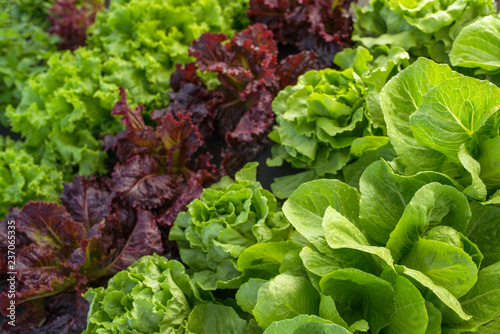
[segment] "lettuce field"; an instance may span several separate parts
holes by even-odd
[[[493,0],[232,0],[0,0],[0,333],[34,334],[421,334],[500,334],[500,15]]]

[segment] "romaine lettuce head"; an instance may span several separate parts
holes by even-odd
[[[257,163],[249,163],[240,171],[236,175],[234,181],[227,177],[223,178],[220,182],[204,190],[199,200],[195,200],[189,204],[187,212],[179,214],[171,230],[169,238],[178,242],[181,260],[189,267],[195,281],[204,289],[213,291],[217,288],[234,289],[239,287],[244,279],[237,263],[239,257],[243,251],[254,244],[286,240],[290,230],[290,225],[277,206],[276,198],[268,191],[263,189],[256,178]]]
[[[491,0],[449,0],[445,1],[435,0],[411,1],[381,0],[371,0],[367,6],[356,8],[356,19],[354,25],[353,39],[369,48],[379,45],[399,46],[405,49],[414,57],[424,56],[439,62],[449,63],[448,54],[454,41],[461,29],[478,18],[496,13],[496,2]]]
[[[500,316],[500,294],[499,290],[500,266],[497,255],[490,252],[499,245],[490,245],[491,240],[478,238],[473,230],[486,221],[497,216],[497,212],[482,212],[478,209],[471,210],[467,197],[456,188],[452,180],[436,172],[425,172],[410,176],[402,176],[395,173],[385,161],[378,161],[367,168],[360,179],[360,192],[340,181],[321,179],[302,184],[283,205],[283,212],[302,238],[294,238],[298,242],[279,256],[276,250],[285,248],[271,243],[251,246],[241,256],[246,264],[275,263],[274,276],[269,279],[253,278],[241,286],[236,295],[237,302],[244,311],[252,313],[259,325],[271,333],[296,332],[304,323],[321,322],[307,327],[330,327],[332,333],[358,330],[370,333],[428,333],[472,331]],[[489,232],[498,236],[499,224],[489,224]],[[467,235],[478,240],[478,245],[471,241]],[[487,253],[483,259],[482,249]],[[489,264],[483,267],[483,260]]]
[[[277,124],[269,137],[278,144],[272,149],[273,158],[267,162],[269,166],[280,166],[285,161],[289,162],[293,167],[313,170],[319,176],[335,175],[349,162],[360,157],[367,152],[376,150],[389,143],[385,133],[385,125],[379,103],[379,92],[387,80],[408,63],[409,55],[400,48],[390,48],[384,47],[376,48],[371,53],[362,46],[355,50],[347,49],[336,55],[335,63],[345,70],[341,71],[330,69],[308,72],[299,78],[297,85],[285,87],[273,102],[273,110],[276,115]]]
[[[459,182],[463,188],[463,192],[470,198],[484,202],[488,196],[495,193],[500,187],[500,153],[498,149],[500,141],[499,131],[500,89],[492,83],[465,76],[453,71],[446,65],[439,65],[428,59],[420,58],[409,67],[402,71],[388,82],[381,92],[381,105],[387,125],[388,135],[403,167],[402,171],[407,175],[425,171],[439,172]]]

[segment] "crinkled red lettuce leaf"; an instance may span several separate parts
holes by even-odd
[[[196,57],[196,65],[199,71],[216,73],[221,86],[209,92],[196,74],[194,65],[190,64],[174,73],[171,79],[184,85],[172,86],[174,92],[170,96],[173,104],[178,108],[187,110],[192,114],[198,114],[200,109],[210,116],[210,122],[215,119],[215,128],[220,137],[225,139],[226,146],[221,153],[223,159],[222,166],[231,175],[240,169],[246,162],[254,160],[268,142],[267,136],[274,121],[271,105],[273,99],[280,90],[287,85],[295,83],[297,77],[308,70],[322,68],[321,62],[314,52],[306,52],[285,58],[278,66],[278,48],[271,31],[264,24],[255,24],[237,34],[230,40],[224,34],[207,33],[195,40],[190,48],[190,55]],[[187,97],[188,93],[196,96]],[[190,101],[197,101],[194,106]],[[189,90],[185,88],[189,84]]]
[[[170,226],[178,213],[193,199],[199,196],[199,191],[193,191],[218,180],[222,173],[210,162],[211,156],[197,152],[204,144],[204,137],[199,130],[202,125],[213,122],[210,109],[212,104],[220,99],[220,94],[209,94],[195,73],[195,67],[191,65],[176,73],[173,85],[180,90],[186,86],[182,83],[192,83],[192,88],[204,97],[197,95],[192,98],[187,93],[175,92],[175,99],[167,109],[153,111],[150,118],[157,123],[155,128],[146,124],[142,118],[140,106],[133,111],[126,103],[126,96],[122,93],[122,101],[117,104],[113,112],[123,115],[122,122],[127,126],[124,131],[115,136],[105,136],[104,145],[107,150],[114,151],[119,161],[115,166],[112,173],[113,189],[120,199],[132,207],[141,208],[152,212],[160,224]],[[178,109],[174,111],[171,105],[177,105]],[[192,110],[183,109],[184,104]]]
[[[23,311],[16,315],[16,324],[15,328],[4,322],[0,329],[12,334],[48,334],[52,333],[65,334],[80,334],[87,326],[87,315],[89,307],[89,302],[78,293],[62,293],[52,296],[50,296],[43,300],[37,300],[23,306]]]
[[[303,51],[299,53],[294,55],[290,55],[281,61],[276,70],[277,75],[279,79],[278,91],[282,89],[287,86],[296,84],[299,76],[312,69],[320,69],[324,67],[320,65],[320,61],[317,54],[313,52],[309,51]]]
[[[138,155],[130,158],[125,164],[117,164],[114,169],[112,175],[114,186],[114,190],[133,207],[148,209],[160,206],[168,199],[171,199],[174,194],[172,187],[175,181],[172,176],[166,173],[166,167],[153,157],[148,155]]]
[[[74,50],[81,46],[85,46],[87,28],[94,22],[97,12],[103,8],[103,0],[83,0],[80,5],[78,0],[55,0],[54,4],[50,9],[49,19],[51,23],[49,30],[50,33],[55,34],[61,37],[61,41],[58,43],[59,49],[70,50]]]
[[[105,219],[110,210],[109,206],[114,195],[111,189],[111,183],[109,179],[103,178],[98,178],[94,176],[87,177],[81,176],[76,176],[73,182],[66,183],[64,187],[64,192],[59,196],[64,206],[74,221],[84,226],[88,232],[93,226]]]
[[[338,1],[330,0],[251,0],[247,16],[254,22],[266,24],[273,32],[276,40],[280,43],[297,47],[299,51],[310,50],[318,54],[323,64],[330,67],[337,52],[354,44],[351,39],[352,29],[352,19],[349,13],[349,6],[355,0],[342,0]]]
[[[24,244],[18,244],[16,260],[17,283],[15,295],[18,312],[21,316],[40,305],[40,301],[67,291],[83,292],[95,281],[104,276],[112,275],[124,269],[143,256],[163,252],[161,236],[154,217],[151,213],[138,209],[134,209],[130,204],[125,207],[115,203],[116,192],[110,190],[110,180],[102,179],[77,177],[74,182],[65,185],[65,191],[61,196],[64,206],[53,203],[29,203],[16,215],[16,230],[25,235]],[[71,324],[70,318],[61,314],[61,317],[36,328],[42,333],[49,329],[61,328],[61,333],[71,333],[74,327],[79,328],[80,323]],[[0,307],[5,313],[10,300],[7,295],[7,289],[5,285],[3,292],[0,296]],[[33,323],[17,324],[27,330]],[[43,323],[43,318],[39,318],[37,323]],[[2,238],[2,248],[6,248]]]
[[[188,110],[193,125],[197,126],[202,139],[204,142],[212,136],[214,129],[214,106],[221,102],[223,97],[221,93],[213,90],[206,89],[196,72],[197,68],[193,62],[183,67],[177,63],[177,71],[172,74],[170,81],[172,89],[168,94],[170,98],[170,102],[168,107],[163,109],[155,110],[150,114],[152,118],[158,120],[162,119],[167,113],[174,114],[180,110]]]

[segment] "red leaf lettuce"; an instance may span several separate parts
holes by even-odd
[[[352,27],[352,19],[348,13],[349,7],[353,0],[343,0],[339,1],[329,0],[251,0],[247,15],[252,21],[266,24],[273,32],[276,40],[281,44],[295,46],[299,51],[308,50],[316,52],[324,65],[331,67],[334,56],[339,51],[354,44],[351,39]]]
[[[190,55],[196,57],[196,63],[187,65],[183,68],[179,67],[171,78],[171,86],[173,90],[169,95],[171,102],[168,108],[151,113],[156,117],[168,114],[174,114],[178,109],[188,110],[194,123],[200,130],[202,140],[208,142],[214,129],[225,141],[226,147],[222,149],[222,166],[231,176],[247,162],[252,161],[268,142],[267,136],[274,121],[271,103],[277,92],[287,85],[294,84],[299,76],[308,70],[321,68],[317,55],[308,51],[287,57],[278,64],[278,48],[271,31],[262,24],[255,24],[237,34],[230,41],[225,34],[207,33],[195,40],[190,48]],[[216,73],[220,84],[216,89],[208,89],[201,78],[197,75],[196,69],[202,72]]]

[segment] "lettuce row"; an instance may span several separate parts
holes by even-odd
[[[356,12],[356,19],[354,25],[353,39],[368,48],[383,45],[404,47],[413,57],[427,57],[441,63],[449,63],[449,53],[453,42],[464,27],[481,17],[496,13],[496,2],[491,0],[457,0],[445,1],[435,0],[413,1],[371,0],[367,6],[355,8]]]
[[[190,62],[187,45],[206,31],[233,33],[233,25],[237,27],[245,18],[231,16],[244,14],[246,1],[231,2],[214,0],[187,2],[178,0],[164,1],[131,0],[127,1],[113,1],[110,8],[99,12],[95,23],[90,30],[86,47],[77,49],[74,53],[67,52],[55,53],[48,61],[47,70],[30,77],[22,95],[18,106],[8,106],[6,113],[13,131],[20,133],[25,140],[25,151],[34,157],[34,164],[52,166],[54,172],[62,172],[64,181],[69,181],[75,173],[87,175],[105,172],[104,160],[106,156],[101,146],[101,139],[106,134],[115,134],[122,129],[117,119],[110,116],[111,109],[118,99],[119,87],[126,87],[131,105],[144,104],[149,110],[167,106],[170,74],[175,70],[175,64]],[[3,213],[12,205],[24,205],[24,201],[10,199],[1,205]],[[37,199],[34,188],[31,193],[26,194],[25,199]],[[2,180],[10,185],[11,175],[5,175]]]
[[[378,47],[370,53],[364,46],[356,49],[346,49],[336,55],[335,62],[342,70],[325,69],[318,71],[310,71],[300,77],[296,85],[286,87],[272,103],[277,123],[269,137],[278,144],[272,148],[273,157],[267,161],[269,166],[281,166],[284,161],[289,162],[293,167],[311,170],[311,178],[338,175],[348,163],[361,157],[367,153],[375,151],[378,156],[391,149],[387,148],[389,141],[386,135],[384,117],[380,106],[379,95],[380,91],[389,78],[408,65],[409,55],[401,48]],[[273,186],[277,196],[282,197],[288,196],[281,188],[291,188],[290,183],[296,184],[303,180],[295,174],[278,180]]]
[[[174,260],[168,261],[165,257],[155,255],[142,258],[127,269],[116,274],[108,283],[106,288],[101,287],[89,290],[84,296],[91,302],[87,329],[82,333],[152,333],[256,333],[248,322],[240,318],[233,308],[215,303],[211,294],[198,289],[185,272],[184,266],[179,262]]]
[[[223,177],[220,182],[204,190],[200,198],[195,200],[188,205],[188,210],[179,214],[171,230],[169,239],[178,242],[180,258],[190,268],[189,273],[193,275],[193,281],[205,290],[226,289],[237,289],[250,275],[244,271],[239,259],[242,252],[251,245],[269,242],[286,240],[290,231],[290,225],[278,208],[276,198],[256,181],[257,163],[249,163],[236,174],[234,181],[228,177]]]
[[[337,180],[316,180],[301,185],[284,204],[282,211],[302,237],[289,242],[286,248],[278,243],[257,244],[245,250],[238,261],[255,271],[254,277],[240,287],[236,295],[237,304],[245,311],[251,313],[266,333],[303,333],[315,327],[329,333],[347,333],[359,331],[371,333],[458,333],[479,328],[500,316],[500,257],[487,251],[493,245],[478,239],[474,227],[488,223],[492,233],[499,232],[497,208],[476,204],[488,212],[477,213],[474,202],[469,206],[467,197],[453,186],[442,183],[442,175],[432,172],[425,172],[410,177],[397,175],[383,160],[368,167],[360,179],[360,193],[355,189]],[[267,276],[274,267],[274,278],[259,278],[259,266],[265,267]],[[493,220],[482,220],[485,215]],[[493,246],[498,247],[498,239]]]

